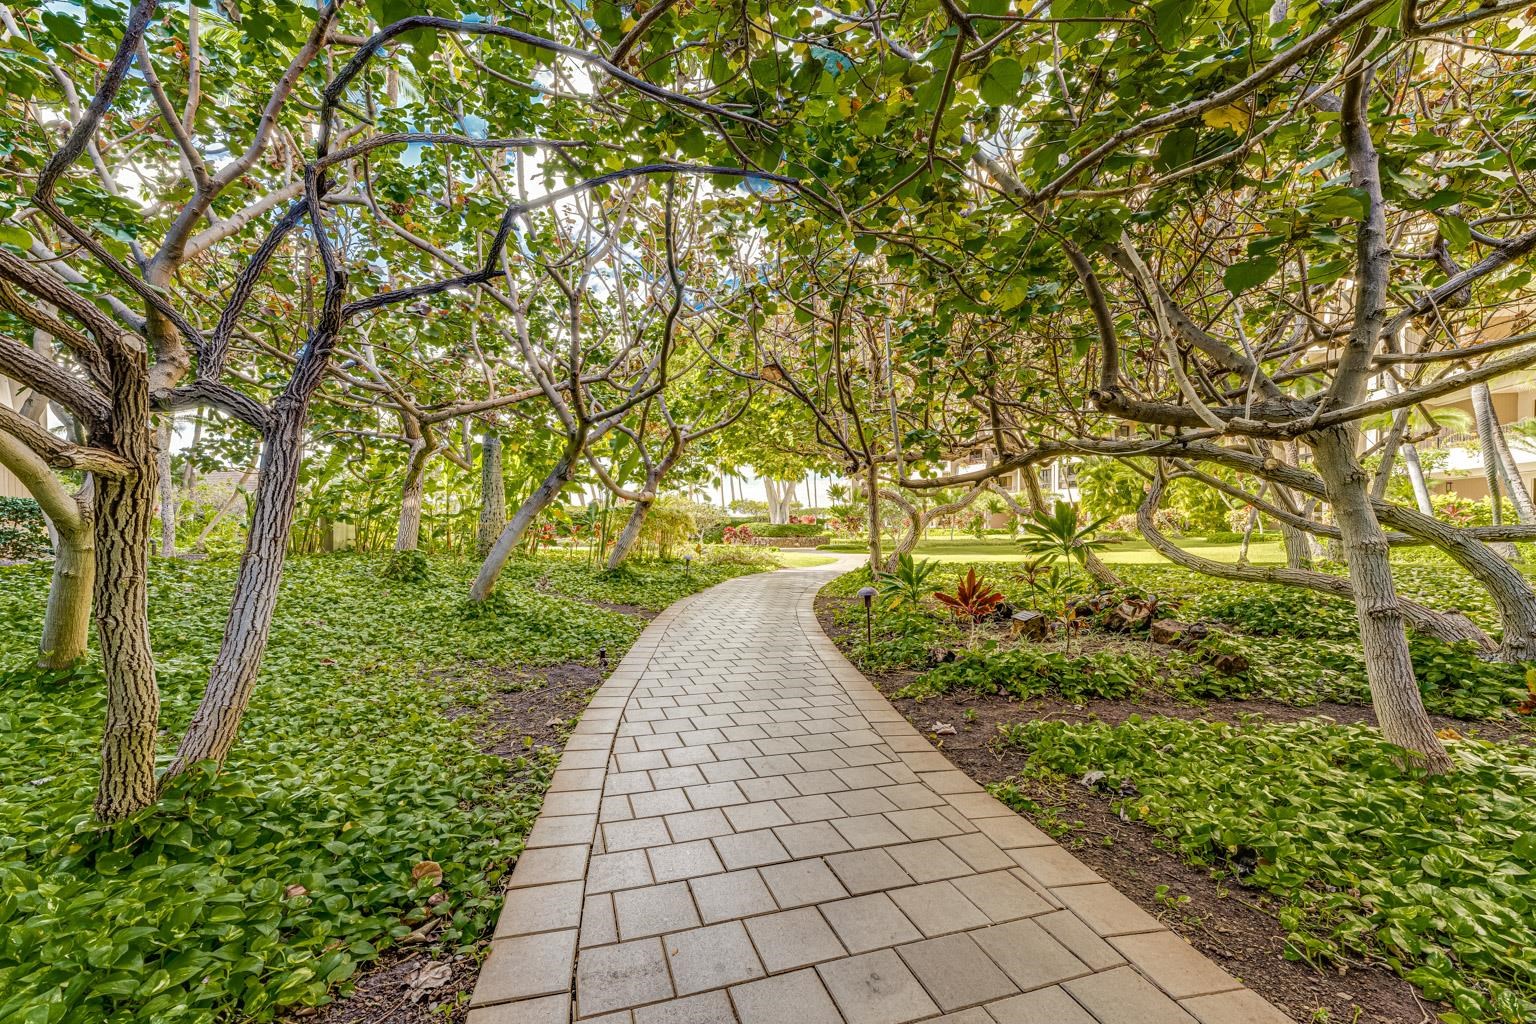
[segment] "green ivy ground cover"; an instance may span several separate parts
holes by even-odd
[[[385,557],[325,556],[290,561],[260,685],[225,773],[178,782],[159,810],[109,830],[96,828],[89,816],[104,703],[100,675],[91,667],[58,676],[29,669],[48,580],[47,566],[0,567],[0,741],[7,753],[0,761],[0,1022],[122,1024],[271,1018],[284,1005],[316,1003],[378,951],[436,913],[446,919],[439,935],[465,946],[485,932],[499,904],[499,884],[537,813],[554,756],[536,749],[514,763],[484,753],[490,697],[509,686],[503,668],[592,660],[602,647],[615,662],[639,634],[643,620],[592,606],[591,600],[656,607],[753,566],[644,565],[620,574],[600,574],[578,561],[554,557],[513,562],[490,613],[468,615],[463,601],[475,564],[434,558],[419,583],[384,580]],[[155,562],[150,580],[152,625],[162,687],[165,754],[195,706],[219,640],[235,570],[232,564]],[[412,881],[412,867],[429,860],[440,864],[445,901],[427,911],[433,880]]]
[[[1120,725],[1032,722],[1003,727],[1002,743],[1029,751],[1028,774],[1056,779],[1102,770],[1111,793],[1130,786],[1115,803],[1127,816],[1159,830],[1190,863],[1209,865],[1285,899],[1281,917],[1295,955],[1309,959],[1362,956],[1383,960],[1430,998],[1447,1000],[1454,1009],[1446,1024],[1492,1021],[1523,1024],[1536,1020],[1536,750],[1519,744],[1452,743],[1457,772],[1428,779],[1402,768],[1395,749],[1367,729],[1319,722],[1229,725],[1161,718],[1131,719]],[[1028,809],[1031,801],[1015,783],[1002,783],[993,790],[1016,808]]]

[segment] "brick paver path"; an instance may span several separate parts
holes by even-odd
[[[970,1024],[1277,1024],[1288,1020],[951,765],[837,651],[815,622],[812,603],[816,589],[857,560],[736,579],[678,603],[656,619],[596,696],[568,744],[537,823],[513,876],[492,947],[475,990],[468,1024],[561,1024],[573,1020],[620,1024],[899,1024],[915,1020]]]

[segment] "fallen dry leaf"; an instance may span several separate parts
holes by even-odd
[[[444,961],[436,961],[424,965],[409,976],[408,986],[411,990],[411,998],[413,1002],[419,1001],[429,991],[445,986],[452,978],[452,966]]]

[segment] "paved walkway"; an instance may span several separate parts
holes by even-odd
[[[857,562],[847,558],[835,566],[738,578],[678,603],[655,620],[595,697],[566,748],[538,821],[510,882],[507,901],[472,1001],[469,1024],[724,1024],[902,1024],[910,1021],[1003,1024],[1281,1024],[1288,1020],[951,765],[837,651],[816,623],[811,602],[819,586]]]

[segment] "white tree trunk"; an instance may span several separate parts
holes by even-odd
[[[1475,421],[1481,449],[1483,471],[1491,508],[1492,522],[1495,526],[1502,525],[1503,513],[1500,479],[1503,469],[1495,440],[1496,420],[1487,384],[1474,385],[1471,394]],[[1519,556],[1512,542],[1493,542],[1490,546],[1504,558],[1513,560]]]
[[[1516,507],[1519,521],[1524,524],[1536,523],[1536,507],[1520,476],[1519,468],[1493,406],[1491,394],[1486,384],[1480,384],[1473,387],[1474,401],[1481,401],[1486,409],[1489,436],[1494,450],[1492,454],[1500,470],[1500,476]],[[1484,452],[1485,462],[1489,457],[1489,452]]]
[[[777,481],[766,477],[763,481],[769,509],[769,522],[780,526],[789,522],[792,505],[795,499],[797,481]]]
[[[1421,514],[1432,517],[1434,513],[1433,504],[1416,446],[1412,444],[1406,444],[1401,447],[1404,463],[1413,489],[1416,506]]]

